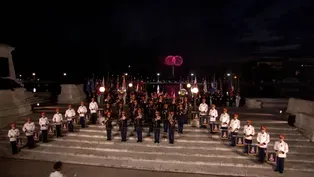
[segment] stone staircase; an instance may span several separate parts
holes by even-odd
[[[147,128],[145,127],[143,132],[143,143],[136,143],[136,135],[131,126],[128,129],[128,141],[125,143],[120,142],[120,135],[118,131],[118,127],[114,125],[113,136],[113,141],[106,141],[106,134],[105,127],[100,125],[90,125],[85,129],[80,129],[76,132],[72,133],[66,133],[64,137],[60,138],[52,138],[49,143],[38,143],[37,147],[30,150],[25,148],[17,155],[11,157],[10,153],[8,139],[6,136],[9,126],[0,131],[2,138],[0,142],[1,148],[6,150],[1,153],[1,156],[22,159],[53,161],[60,160],[67,163],[124,168],[174,172],[195,173],[211,175],[240,176],[275,176],[278,174],[273,171],[274,164],[269,163],[261,164],[257,162],[256,157],[243,154],[243,148],[239,147],[230,147],[228,141],[220,139],[218,135],[210,135],[207,130],[185,125],[183,135],[179,135],[175,132],[175,144],[169,144],[167,139],[161,133],[161,140],[160,144],[153,144],[153,137],[146,137]],[[281,120],[275,116],[266,116],[262,114],[255,116],[250,113],[246,115],[244,111],[239,117],[241,121],[242,128],[248,118],[252,121],[252,125],[258,130],[260,126],[265,125],[271,137],[271,141],[268,148],[272,152],[274,142],[278,140],[279,134],[284,134],[290,150],[285,166],[286,171],[284,176],[310,176],[314,175],[314,145],[305,138],[294,128],[287,125],[286,121]],[[37,125],[39,114],[30,115]],[[20,130],[25,120],[21,120],[16,122]],[[48,113],[50,119],[53,115]]]

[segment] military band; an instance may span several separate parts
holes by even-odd
[[[148,130],[147,135],[154,133],[153,143],[160,143],[160,132],[163,131],[168,138],[170,144],[174,144],[176,127],[178,128],[178,134],[183,134],[184,124],[187,123],[190,104],[188,98],[183,98],[180,100],[173,99],[168,102],[161,96],[149,99],[142,96],[138,99],[133,95],[127,103],[120,100],[115,103],[111,101],[116,109],[113,109],[109,101],[103,109],[104,121],[98,123],[105,125],[107,138],[108,142],[112,140],[112,131],[117,124],[121,134],[121,141],[126,143],[127,139],[128,125],[134,126],[137,137],[137,143],[143,142],[143,129],[144,125],[148,124]],[[240,121],[238,118],[238,114],[234,114],[231,120],[227,108],[224,108],[217,124],[218,112],[214,104],[211,105],[211,109],[208,109],[205,97],[198,108],[200,117],[200,129],[208,123],[211,133],[214,129],[214,125],[220,125],[221,131],[228,131],[230,136],[231,146],[236,146],[237,142],[238,133],[240,129]],[[92,99],[89,105],[89,112],[82,101],[77,111],[81,126],[85,128],[85,120],[88,113],[91,113],[91,124],[96,124],[97,120],[97,112],[99,109],[98,104]],[[277,154],[276,171],[283,173],[284,169],[284,161],[289,150],[282,134],[279,141],[275,143],[274,148]],[[266,127],[262,125],[261,130],[257,135],[258,157],[259,162],[265,162],[267,147],[270,140],[270,136],[266,131]],[[255,130],[249,119],[243,128],[244,152],[248,154],[255,134]],[[27,137],[27,144],[28,148],[34,148],[34,142],[35,124],[28,118],[22,129]],[[19,130],[15,128],[15,124],[11,124],[11,128],[8,134],[12,149],[12,154],[18,153],[17,142],[19,135]],[[48,136],[49,120],[43,112],[39,119],[39,123],[43,142],[48,142]],[[63,116],[57,108],[55,113],[52,118],[56,133],[56,137],[61,137],[61,131],[63,120]],[[76,113],[72,107],[68,104],[68,108],[65,112],[64,116],[67,122],[69,132],[73,132],[73,120],[75,119]]]
[[[74,121],[76,113],[74,109],[72,109],[71,105],[68,105],[68,108],[65,113],[65,118],[67,121],[68,126],[68,130],[69,132],[73,132],[74,130]]]
[[[31,120],[28,116],[26,119],[27,122],[24,125],[22,129],[22,130],[25,134],[27,138],[27,146],[29,149],[33,148],[35,144],[34,145],[34,140],[35,126],[34,122],[31,122]]]
[[[289,152],[289,148],[287,143],[284,140],[284,135],[280,135],[279,137],[279,141],[275,142],[274,149],[275,150],[277,155],[276,166],[275,171],[281,173],[285,172],[284,171],[285,158],[287,157],[287,153]]]
[[[18,143],[17,145],[18,138],[20,134],[19,130],[17,129],[15,124],[11,124],[11,126],[10,124],[11,128],[8,132],[8,135],[11,146],[13,156],[14,155],[18,153]]]
[[[77,111],[79,115],[79,122],[81,126],[81,128],[85,128],[86,123],[85,119],[86,121],[87,110],[86,105],[85,107],[84,102],[81,102],[81,104]]]
[[[209,118],[210,132],[213,133],[214,133],[214,127],[216,120],[218,116],[218,110],[217,112],[216,107],[214,104],[210,107],[212,108],[210,109],[208,114]]]
[[[62,137],[61,132],[63,117],[61,113],[59,111],[59,107],[58,109],[57,107],[56,112],[53,117],[53,123],[55,124],[56,130],[56,137],[59,138],[57,137]]]
[[[47,117],[46,117],[44,112],[42,113],[41,114],[42,117],[39,120],[39,124],[41,132],[42,137],[42,141],[45,143],[48,142],[48,135],[49,121]]]
[[[112,137],[112,129],[113,127],[112,122],[113,120],[111,116],[111,112],[106,112],[105,119],[104,123],[106,127],[107,139],[107,141],[111,141]]]
[[[154,143],[159,143],[160,137],[161,120],[160,113],[157,111],[156,111],[154,120],[153,120],[154,136]]]
[[[270,140],[270,135],[266,132],[266,128],[265,126],[261,126],[261,132],[259,132],[257,136],[258,152],[259,161],[262,163],[266,161],[265,160],[267,150],[267,146]]]
[[[253,137],[255,134],[255,130],[253,126],[251,124],[251,120],[247,120],[247,125],[244,126],[243,135],[244,133],[245,144],[244,149],[244,153],[247,153],[248,155],[249,151],[249,147],[252,143]]]
[[[231,146],[236,146],[236,138],[238,134],[238,132],[240,128],[240,121],[238,119],[238,114],[234,114],[234,118],[231,121],[229,126],[229,130],[231,137],[230,135],[231,141]]]

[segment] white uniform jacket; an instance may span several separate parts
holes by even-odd
[[[210,122],[212,122],[216,121],[216,119],[218,116],[218,111],[215,109],[211,109],[210,108],[209,113]]]
[[[220,117],[221,127],[228,127],[230,121],[230,117],[228,113],[222,113]]]
[[[50,173],[50,176],[48,177],[65,177],[61,172],[57,171]]]
[[[86,106],[80,106],[77,111],[80,117],[85,117],[86,113],[87,113],[87,109]]]
[[[41,117],[39,120],[40,130],[48,130],[49,122],[48,118],[46,117]]]
[[[267,146],[270,141],[270,136],[269,134],[265,132],[266,133],[259,132],[257,136],[257,140],[258,144],[262,144],[264,145],[259,145],[259,147],[263,148],[267,148]]]
[[[10,138],[10,142],[17,141],[17,139],[20,134],[18,129],[16,128],[14,129],[10,129],[8,132],[8,137]]]
[[[67,109],[65,113],[65,117],[68,121],[72,121],[72,120],[75,116],[76,115],[75,110],[71,108],[72,109]]]
[[[23,127],[22,129],[24,133],[25,131],[26,136],[30,136],[34,135],[35,127],[35,126],[34,122],[29,122],[31,123],[26,122]]]
[[[230,123],[229,128],[231,132],[238,132],[240,128],[240,120],[236,119],[232,119]]]
[[[205,103],[201,103],[199,106],[200,116],[206,116],[208,111],[208,105]]]
[[[277,157],[281,158],[285,158],[288,156],[286,155],[289,151],[288,145],[287,143],[283,141],[282,142],[276,141],[278,142],[275,142],[274,146],[274,150],[277,151]]]
[[[63,121],[63,117],[61,113],[58,113],[54,114],[53,118],[53,122],[57,125],[61,125],[62,121]]]
[[[253,140],[252,139],[255,134],[255,130],[253,126],[251,124],[250,126],[246,125],[244,127],[244,131],[243,132],[245,136],[244,135],[245,139],[249,140]]]
[[[92,113],[97,113],[98,107],[98,106],[97,102],[92,102],[89,104],[89,108],[91,112]]]

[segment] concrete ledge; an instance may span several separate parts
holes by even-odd
[[[297,113],[296,116],[296,120],[295,124],[296,126],[303,135],[311,141],[314,142],[314,126],[313,128],[314,122],[314,116],[302,113]]]
[[[249,108],[286,108],[288,104],[288,100],[287,99],[273,98],[246,98],[246,106]]]
[[[310,115],[314,115],[314,102],[312,101],[305,100],[294,98],[290,98],[288,102],[288,106],[286,112],[290,113],[291,114],[304,113]]]

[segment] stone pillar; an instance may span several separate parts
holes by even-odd
[[[58,97],[58,103],[61,104],[77,104],[81,102],[83,100],[85,100],[85,96],[83,90],[83,85],[67,84],[62,84],[61,87],[61,92],[59,96]]]
[[[9,74],[9,78],[13,79],[14,80],[16,79],[16,75],[13,61],[11,52],[15,49],[14,48],[8,45],[2,44],[0,44],[0,57],[7,58],[8,60]]]

